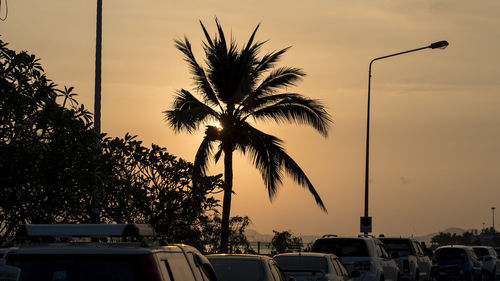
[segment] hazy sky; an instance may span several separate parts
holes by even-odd
[[[248,1],[206,0],[202,1],[120,0],[103,0],[102,130],[110,135],[123,137],[126,132],[134,133],[146,144],[155,143],[165,147],[170,153],[192,162],[203,134],[175,134],[164,121],[162,111],[170,108],[175,90],[194,87],[188,69],[173,41],[186,35],[192,42],[198,58],[202,61],[200,19],[205,23],[211,34],[215,33],[214,16],[218,17],[227,33],[240,43],[245,42],[257,24],[262,23],[256,39],[268,40],[264,52],[293,45],[280,64],[302,68],[308,75],[293,91],[325,102],[334,120],[328,139],[323,138],[311,128],[257,123],[259,128],[283,139],[288,152],[304,169],[325,202],[329,214],[322,213],[306,190],[287,180],[274,201],[270,202],[259,174],[245,157],[237,154],[234,166],[235,179],[232,215],[248,215],[253,223],[250,227],[264,233],[289,230],[297,234],[326,234],[355,235],[359,233],[359,217],[363,215],[368,62],[373,58],[425,46],[438,40],[449,40],[450,46],[444,50],[425,50],[376,62],[373,67],[372,83],[370,208],[374,234],[401,235],[420,235],[442,230],[448,227],[479,228],[492,224],[491,206],[500,207],[500,19],[500,0],[400,0]],[[80,101],[93,112],[96,0],[9,0],[7,21],[0,22],[0,36],[13,49],[26,50],[37,55],[50,78],[61,86],[74,86]],[[216,174],[222,167],[212,165],[211,171]],[[1,0],[3,17],[6,0]]]

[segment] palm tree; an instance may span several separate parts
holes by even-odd
[[[297,93],[276,93],[293,85],[306,74],[300,69],[289,67],[275,67],[276,63],[289,48],[271,52],[258,58],[258,54],[264,42],[254,42],[254,38],[259,26],[258,24],[247,43],[242,49],[232,40],[227,44],[222,27],[216,17],[217,34],[212,39],[200,20],[206,41],[202,43],[206,58],[206,66],[199,65],[193,53],[190,41],[186,38],[174,41],[176,48],[182,52],[193,76],[196,86],[196,90],[203,100],[197,99],[192,93],[184,89],[178,91],[171,110],[164,111],[166,120],[176,133],[183,130],[191,133],[201,126],[206,125],[204,138],[196,154],[194,163],[198,173],[203,176],[206,171],[209,158],[214,157],[216,162],[224,154],[224,191],[221,230],[221,252],[227,252],[229,231],[229,223],[233,182],[233,152],[237,150],[250,155],[252,162],[261,174],[270,199],[274,197],[281,184],[284,172],[292,177],[299,184],[308,189],[318,206],[326,212],[326,208],[311,182],[301,168],[285,151],[282,140],[257,129],[248,122],[250,117],[256,120],[270,120],[280,123],[288,122],[309,125],[326,137],[331,119],[325,108],[319,101],[307,98]]]

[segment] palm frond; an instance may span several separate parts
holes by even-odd
[[[194,130],[198,128],[200,124],[210,118],[215,120],[218,119],[219,114],[217,112],[207,105],[195,98],[189,91],[183,89],[178,92],[173,104],[173,110],[163,111],[166,120],[175,131],[185,130],[191,133]]]
[[[296,82],[302,79],[306,74],[302,70],[298,68],[285,67],[281,67],[272,71],[261,83],[255,90],[255,96],[258,97],[262,95],[262,94],[271,93],[277,90],[290,86],[294,86]]]
[[[226,54],[227,52],[227,45],[225,37],[224,32],[220,23],[217,17],[216,16],[215,20],[218,31],[219,37],[219,42],[222,49]]]
[[[208,43],[208,47],[209,46],[213,47],[213,43],[211,38],[206,29],[202,21],[200,19],[200,24],[202,28],[206,39]]]
[[[247,149],[250,153],[251,161],[260,172],[270,199],[272,200],[275,196],[280,185],[282,184],[283,170],[280,164],[280,160],[278,156],[283,149],[281,140],[271,135],[266,134],[259,130],[248,125],[247,126],[248,140]]]
[[[325,137],[328,135],[329,126],[332,121],[323,104],[317,100],[306,98],[298,94],[281,94],[279,95],[275,95],[267,96],[257,100],[254,105],[261,106],[244,118],[251,117],[255,119],[270,119],[280,124],[282,123],[295,122],[298,124],[310,125]]]
[[[262,98],[272,94],[276,91],[280,89],[295,85],[295,83],[301,79],[305,74],[301,69],[295,68],[285,67],[281,67],[271,72],[261,83],[257,88],[242,101],[240,109],[241,113],[246,113],[251,112],[257,108],[259,108],[264,100]]]
[[[219,160],[223,151],[223,146],[221,145],[219,145],[219,149],[218,150],[214,155],[215,164],[216,162],[217,164]]]
[[[201,90],[201,92],[204,96],[205,100],[216,106],[220,106],[219,102],[213,89],[210,83],[207,78],[205,71],[197,62],[192,50],[191,44],[185,36],[184,41],[175,40],[175,47],[183,53],[185,57],[185,61],[189,64],[191,73],[196,84]],[[209,44],[212,44],[211,40]]]
[[[255,73],[254,74],[256,78],[260,77],[261,74],[274,67],[276,63],[286,51],[287,51],[292,47],[289,47],[276,51],[271,52],[263,56],[260,60],[255,69]]]
[[[255,35],[257,31],[260,26],[260,23],[259,23],[254,30],[248,41],[245,50],[244,48],[244,52],[249,51],[252,46]]]
[[[292,177],[294,181],[308,190],[313,196],[317,205],[326,212],[327,211],[322,200],[312,184],[306,175],[297,163],[287,154],[282,145],[282,141],[274,136],[266,134],[252,127],[247,123],[246,129],[248,133],[248,149],[251,153],[251,158],[253,163],[260,171],[271,201],[275,196],[279,187],[282,183],[283,170]]]
[[[282,163],[284,167],[287,174],[293,177],[294,181],[308,190],[313,196],[317,205],[324,211],[327,212],[327,210],[322,200],[314,187],[306,175],[300,167],[284,150],[280,157],[283,161]]]
[[[194,162],[194,169],[196,174],[203,176],[206,174],[206,170],[208,166],[208,160],[212,155],[212,151],[213,149],[212,145],[216,138],[216,128],[212,126],[208,126],[205,132],[205,136],[197,151]]]

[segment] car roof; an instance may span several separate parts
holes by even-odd
[[[480,248],[489,249],[493,249],[493,247],[489,246],[472,246],[472,248]]]
[[[291,253],[284,253],[275,255],[274,257],[290,256],[295,257],[333,257],[338,258],[336,255],[328,253],[324,253],[308,252],[295,252]]]
[[[445,246],[441,246],[436,249],[436,251],[440,249],[456,248],[461,249],[468,250],[472,250],[472,247],[464,245],[443,245]]]
[[[8,252],[22,255],[26,254],[33,255],[40,254],[38,255],[53,254],[121,254],[125,255],[134,254],[150,254],[158,252],[175,252],[190,251],[199,252],[195,249],[185,245],[179,245],[157,246],[146,247],[142,246],[138,243],[106,243],[92,242],[90,243],[52,243],[30,244],[22,244],[16,247],[6,248],[1,250],[0,253]]]
[[[258,260],[266,260],[273,259],[270,257],[261,255],[245,254],[212,254],[210,255],[206,255],[207,258],[212,259],[239,259]]]
[[[325,236],[315,239],[318,240],[323,240],[340,239],[348,239],[365,240],[374,240],[378,239],[377,237],[367,236],[359,236],[355,237],[351,236]]]
[[[382,241],[385,240],[402,240],[417,241],[416,239],[408,237],[377,237],[378,239]]]

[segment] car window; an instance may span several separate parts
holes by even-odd
[[[64,254],[12,254],[7,257],[8,264],[21,268],[21,273],[19,281],[39,281],[66,280],[98,280],[121,281],[129,281],[146,280],[143,265],[145,255],[120,255]]]
[[[435,253],[438,260],[461,260],[468,257],[467,256],[467,255],[463,249],[457,248],[440,248],[442,249],[437,249]]]
[[[414,249],[413,251],[412,246],[409,240],[405,239],[399,239],[383,238],[385,239],[381,239],[381,240],[384,244],[388,252],[392,253],[396,252],[401,256],[407,256],[411,254],[412,256],[414,253]]]
[[[489,255],[489,253],[488,249],[484,248],[473,248],[476,255],[479,256],[484,256]]]
[[[263,280],[264,276],[264,269],[260,260],[252,259],[221,258],[212,258],[208,257],[214,269],[217,276],[218,281],[232,281],[236,280],[241,281],[254,281]]]
[[[334,238],[332,239],[327,238],[316,240],[312,248],[311,252],[329,253],[334,254],[339,257],[356,256],[369,256],[369,252],[366,243],[363,239],[349,238]]]
[[[282,270],[286,272],[291,271],[303,270],[318,271],[328,272],[327,260],[323,257],[305,256],[277,256],[273,258],[277,263],[279,267]]]

